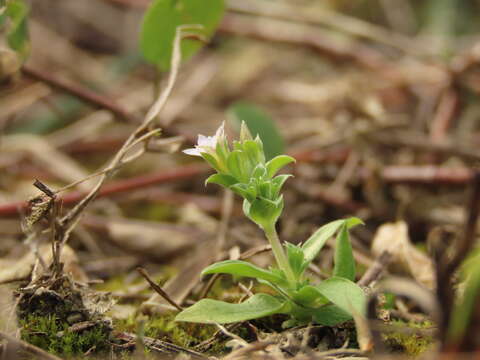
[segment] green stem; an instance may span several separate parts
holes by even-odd
[[[286,275],[288,282],[292,285],[294,285],[296,281],[295,276],[288,261],[287,257],[281,244],[274,224],[264,228],[265,234],[271,245],[273,253],[277,263],[278,267],[283,270]]]

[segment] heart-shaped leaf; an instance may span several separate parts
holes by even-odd
[[[173,42],[177,27],[181,25],[201,25],[203,30],[198,30],[194,33],[207,37],[211,36],[222,18],[224,10],[224,0],[209,0],[207,5],[204,0],[155,0],[150,5],[144,17],[140,37],[140,47],[146,60],[156,65],[162,70],[169,70],[173,47]],[[186,59],[190,57],[204,45],[199,39],[189,38],[182,40],[181,47],[182,58]]]

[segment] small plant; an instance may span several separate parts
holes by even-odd
[[[198,143],[194,148],[185,150],[186,155],[201,156],[218,172],[206,179],[206,183],[214,183],[225,187],[244,198],[243,209],[246,216],[258,225],[264,232],[270,244],[277,264],[277,268],[263,269],[245,261],[229,260],[212,264],[203,270],[202,275],[221,273],[254,278],[275,290],[276,296],[261,293],[256,294],[240,304],[234,304],[208,299],[203,299],[176,315],[176,321],[208,323],[229,323],[249,320],[276,314],[287,314],[291,318],[282,325],[287,327],[311,322],[331,326],[350,320],[354,314],[363,314],[365,305],[365,296],[363,290],[353,282],[355,278],[355,265],[348,230],[362,221],[356,218],[334,221],[321,227],[302,245],[298,246],[290,243],[281,244],[276,231],[275,225],[283,210],[284,202],[281,189],[290,174],[277,175],[277,171],[296,160],[288,155],[278,155],[267,162],[260,137],[253,138],[246,125],[242,123],[239,141],[234,141],[231,150],[224,132],[224,125],[220,126],[215,135],[210,137],[199,135]],[[333,276],[314,286],[305,275],[305,271],[327,241],[337,232]]]

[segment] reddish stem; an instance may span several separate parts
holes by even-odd
[[[121,180],[107,184],[99,191],[98,197],[107,196],[117,193],[120,193],[153,185],[179,180],[185,179],[200,175],[210,170],[207,166],[195,165],[189,165],[187,166],[179,167],[169,171],[163,171],[156,173],[144,175],[129,179]],[[27,208],[27,202],[23,201],[19,201],[17,202],[9,203],[0,205],[0,216],[12,216],[20,213]],[[60,201],[66,205],[75,203],[84,197],[86,193],[75,191],[60,197]]]

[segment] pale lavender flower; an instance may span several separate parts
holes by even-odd
[[[198,138],[197,143],[194,148],[187,149],[183,150],[184,153],[189,155],[196,156],[202,156],[202,153],[206,153],[215,156],[217,144],[220,143],[224,143],[226,139],[225,135],[224,126],[224,121],[216,132],[214,136],[209,136],[199,135]]]

